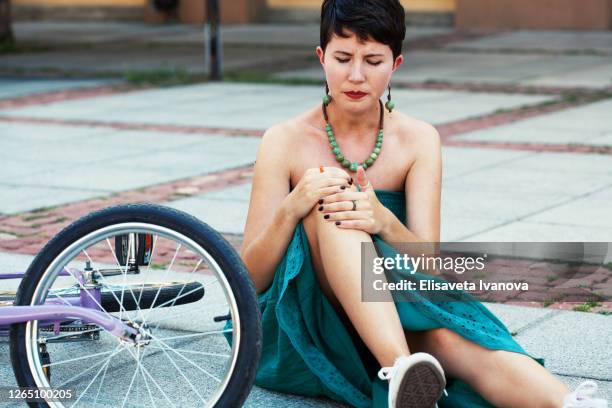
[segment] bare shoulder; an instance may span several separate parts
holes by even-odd
[[[427,154],[440,149],[441,142],[439,134],[435,127],[428,123],[399,112],[394,112],[394,126],[400,136],[402,143],[406,143],[412,150]]]
[[[268,149],[274,149],[280,151],[282,151],[294,143],[301,133],[303,135],[303,119],[300,117],[296,117],[276,124],[267,129],[264,133],[262,140],[262,145],[268,146]]]

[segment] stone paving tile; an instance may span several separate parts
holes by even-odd
[[[0,213],[12,213],[105,195],[115,192],[144,187],[202,174],[215,172],[253,163],[259,139],[251,137],[195,136],[191,135],[140,131],[115,131],[111,129],[80,127],[30,125],[0,123],[0,128],[6,136],[0,142],[0,156],[8,169],[0,174],[0,187],[3,191],[4,200],[0,204]],[[26,160],[15,159],[25,156]]]
[[[63,47],[59,50],[7,55],[0,57],[0,72],[10,74],[22,72],[33,74],[44,74],[55,73],[75,75],[103,75],[122,76],[128,73],[140,73],[153,70],[170,72],[175,71],[204,75],[210,67],[206,64],[202,44],[184,44],[179,47],[171,44],[158,52],[151,52],[149,45],[137,46],[127,43],[114,44],[99,45],[95,46],[95,59],[92,58],[92,49],[87,49],[82,51],[68,50]],[[224,51],[224,68],[226,72],[248,69],[268,69],[290,64],[295,65],[305,61],[317,61],[312,49],[288,49],[284,47],[271,48],[262,53],[259,47],[226,47]]]
[[[466,188],[464,184],[459,186],[447,186],[443,188],[442,201],[442,218],[448,218],[452,220],[459,218],[475,218],[482,217],[492,219],[499,223],[507,222],[568,201],[572,197],[565,194],[546,194],[542,193],[518,194],[510,194],[504,191],[485,191],[472,188]],[[488,171],[491,176],[494,172]]]
[[[69,188],[60,188],[43,185],[29,186],[0,183],[0,189],[2,192],[2,200],[0,200],[0,213],[8,214],[21,212],[25,210],[61,205],[69,203],[108,195],[109,191],[100,189],[96,190],[91,189]],[[66,172],[68,173],[74,171],[73,169]]]
[[[263,129],[300,113],[316,105],[321,97],[322,87],[305,86],[239,84],[208,84],[152,90],[136,91],[121,95],[102,96],[89,103],[84,100],[59,102],[39,107],[35,106],[0,110],[0,116],[44,118],[70,120],[86,120],[157,124],[174,124],[200,126]],[[499,109],[508,109],[526,105],[537,104],[551,100],[552,96],[530,95],[511,95],[487,93],[454,92],[430,90],[395,90],[393,95],[398,107],[420,119],[436,123],[446,122],[491,113]],[[224,103],[217,103],[222,98]]]
[[[574,87],[573,79],[580,85],[590,88],[602,88],[612,85],[612,75],[605,75],[605,69],[612,70],[612,56],[523,54],[510,54],[490,53],[482,54],[430,51],[408,51],[406,62],[394,75],[394,82],[418,82],[431,81],[512,84],[547,84],[563,87]],[[322,69],[314,67],[276,73],[279,78],[296,78],[323,79]],[[590,78],[583,76],[595,69],[598,75]],[[561,80],[566,76],[566,81]]]
[[[495,149],[483,154],[482,150],[478,149],[447,147],[443,147],[442,152],[444,181],[467,175],[475,171],[491,168],[504,163],[511,163],[537,153]]]
[[[119,83],[122,81],[103,79],[89,79],[85,80],[79,79],[59,79],[37,78],[13,78],[0,76],[0,99],[18,97],[45,92],[81,88],[94,87]]]
[[[595,227],[567,224],[561,222],[549,223],[522,221],[515,221],[510,223],[497,225],[471,234],[456,238],[457,239],[476,242],[579,242],[612,242],[612,233],[609,227]]]
[[[222,232],[237,234],[242,234],[244,230],[248,208],[248,202],[231,200],[208,199],[201,197],[195,198],[188,198],[165,203],[163,204],[186,212],[205,222],[215,229]]]
[[[490,171],[483,170],[471,173],[465,176],[452,179],[446,182],[446,186],[465,191],[495,192],[518,196],[545,195],[570,195],[575,197],[592,192],[610,185],[612,181],[609,175],[601,174],[576,173],[558,174],[551,170],[538,172],[523,168],[518,163],[513,166],[500,166]]]
[[[482,303],[503,322],[511,333],[519,332],[533,324],[549,318],[560,312],[558,311],[542,308],[524,307],[520,306],[486,302]]]
[[[610,133],[610,122],[609,113],[612,109],[612,99],[605,100],[531,118],[490,129],[483,129],[457,136],[459,140],[488,141],[526,142],[535,143],[573,143],[585,145],[593,144],[602,145]]]
[[[575,51],[597,51],[612,52],[612,34],[607,31],[574,31],[518,30],[489,36],[479,39],[473,39],[469,41],[460,41],[447,46],[446,49],[455,49],[492,50],[504,49],[528,51],[558,51],[562,52]]]
[[[547,360],[547,367],[554,372],[566,375],[594,378],[612,381],[612,323],[612,317],[589,313],[573,312],[563,312],[519,334],[516,339],[526,350],[536,356],[544,356]]]
[[[529,222],[549,223],[553,224],[560,223],[567,225],[587,226],[601,228],[608,228],[612,231],[612,213],[610,209],[610,203],[612,203],[612,186],[576,200],[524,219]],[[612,232],[610,236],[612,239]]]

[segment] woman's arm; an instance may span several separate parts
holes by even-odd
[[[392,212],[387,210],[387,218],[384,229],[378,234],[387,242],[440,242],[440,210],[441,194],[442,164],[440,136],[433,126],[424,124],[420,130],[417,143],[411,145],[418,149],[416,161],[414,162],[408,172],[405,183],[407,226],[394,216]]]
[[[290,182],[289,167],[283,142],[284,136],[281,128],[274,127],[265,132],[260,145],[255,165],[252,188],[241,253],[241,257],[247,268],[258,294],[264,291],[271,284],[276,266],[280,261],[291,239],[298,220],[287,204],[287,199],[290,189]]]
[[[293,132],[288,125],[280,125],[267,131],[261,142],[256,163],[248,214],[245,230],[241,256],[249,272],[258,294],[262,292],[271,284],[276,267],[282,258],[294,233],[295,227],[300,220],[313,210],[314,206],[323,198],[338,191],[342,185],[347,185],[350,177],[344,170],[333,167],[315,168],[307,169],[290,193],[290,161],[292,156],[286,153],[291,152],[289,140]]]

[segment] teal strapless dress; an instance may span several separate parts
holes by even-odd
[[[387,408],[388,382],[379,380],[376,375],[379,366],[364,345],[355,343],[344,324],[321,290],[311,262],[309,245],[303,225],[299,223],[283,258],[277,267],[270,287],[258,297],[262,314],[263,336],[262,354],[255,384],[263,388],[306,396],[324,396],[357,407]],[[486,348],[527,354],[514,340],[504,324],[478,301],[433,302],[423,298],[417,301],[395,303],[403,328],[416,331],[445,327]],[[493,407],[464,382],[450,377],[447,382],[447,394],[437,403],[441,408],[448,407],[466,408]],[[381,203],[391,210],[402,222],[406,221],[404,193],[377,189],[376,193]],[[398,252],[375,234],[373,240],[381,256],[392,257]],[[418,273],[411,277],[417,279],[425,276]],[[543,360],[535,359],[542,365]]]

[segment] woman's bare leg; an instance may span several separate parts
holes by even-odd
[[[490,350],[466,339],[449,329],[441,328],[420,332],[406,331],[406,337],[413,352],[423,351],[434,355],[440,362],[448,376],[461,379],[466,382],[485,399],[497,407],[561,407],[563,398],[569,391],[565,385],[542,366],[529,357],[518,353],[500,350]]]
[[[490,350],[476,344],[445,328],[418,332],[404,332],[395,305],[389,295],[389,302],[361,302],[361,259],[360,254],[362,242],[371,242],[371,237],[363,231],[341,229],[322,219],[322,214],[315,210],[304,219],[304,226],[311,250],[311,258],[322,290],[339,312],[346,314],[359,335],[381,366],[391,366],[397,357],[420,351],[430,353],[439,360],[448,376],[462,379],[475,389],[485,399],[498,407],[562,407],[562,397],[569,392],[566,386],[532,359],[521,354],[497,350]]]
[[[381,366],[392,366],[397,357],[410,354],[402,326],[394,303],[391,297],[385,302],[361,302],[361,242],[372,242],[371,237],[364,231],[340,229],[334,223],[323,220],[323,214],[315,209],[304,220],[304,227],[310,244],[312,262],[324,294],[336,308],[341,307],[365,344],[377,360]]]

